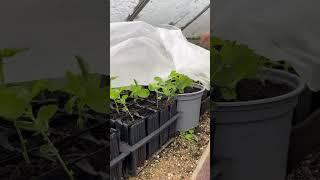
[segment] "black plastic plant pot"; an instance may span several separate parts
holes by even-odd
[[[159,111],[151,108],[142,108],[138,113],[146,118],[146,131],[147,135],[149,135],[160,127],[159,122]],[[147,143],[147,159],[151,157],[160,147],[159,135],[156,135],[151,139],[149,143]]]
[[[112,160],[118,156],[119,156],[120,152],[120,133],[115,129],[111,128],[110,131],[110,160]]]
[[[169,119],[170,114],[169,113],[169,108],[170,107],[166,106],[162,108],[161,107],[159,114],[160,112],[159,121],[160,124],[159,125],[161,126],[166,123]],[[169,139],[169,127],[165,129],[160,133],[160,145],[164,145]]]
[[[267,79],[273,82],[281,83],[290,86],[293,90],[283,95],[271,98],[257,100],[237,102],[217,102],[211,118],[215,117],[215,137],[213,150],[214,154],[213,158],[220,159],[229,159],[232,163],[224,170],[220,180],[227,180],[239,179],[250,180],[280,180],[286,178],[287,157],[293,112],[298,100],[298,95],[304,90],[304,83],[295,75],[277,70],[264,69],[261,74]]]
[[[204,115],[203,114],[209,110],[210,104],[210,96],[207,96],[206,98],[202,100],[200,110],[200,116]]]
[[[307,88],[307,85],[302,92],[298,97],[298,103],[295,109],[292,124],[293,126],[302,122],[307,119],[307,117],[311,114],[312,110],[312,92],[311,90]]]
[[[314,147],[315,149],[320,143],[319,129],[320,127],[320,107],[315,111],[305,120],[295,125],[292,129],[291,137],[290,140],[290,144],[288,162],[288,172],[290,172],[297,167],[300,163],[306,156],[314,151]]]
[[[134,116],[135,121],[132,121],[130,116],[125,116],[120,119],[115,120],[115,126],[120,132],[120,134],[121,140],[129,144],[129,145],[133,145],[135,144],[145,137],[146,137],[146,119],[147,118]],[[136,165],[132,167],[136,167],[142,165],[146,159],[147,154],[146,149],[146,145],[144,145],[138,149],[134,152],[132,154],[132,160]]]
[[[110,130],[110,161],[114,159],[120,155],[120,133],[116,130],[112,128]],[[119,162],[118,164],[111,168],[110,169],[110,179],[113,180],[120,179],[123,175],[122,162]]]
[[[177,113],[177,100],[175,99],[172,104],[169,105],[169,119],[170,119],[176,115]],[[175,137],[174,136],[176,135],[177,129],[177,121],[174,122],[174,123],[169,126],[168,130],[169,136],[168,134],[169,138]]]

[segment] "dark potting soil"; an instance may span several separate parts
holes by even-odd
[[[61,115],[56,115],[56,117],[50,122],[50,126],[53,131],[58,132],[64,132],[62,133],[71,135],[87,129],[97,125],[100,124],[104,123],[104,121],[103,119],[93,118],[87,118],[87,120],[84,128],[82,129],[80,129],[77,125],[78,117],[77,115],[59,114]]]
[[[270,98],[280,96],[285,94],[288,93],[293,90],[292,87],[282,83],[276,83],[272,82],[269,80],[265,80],[265,83],[257,79],[244,79],[239,82],[236,87],[237,99],[228,101],[223,98],[221,92],[218,87],[214,87],[213,90],[213,99],[218,102],[228,102],[245,101],[256,100]]]
[[[154,109],[158,109],[156,103],[157,102],[147,101],[143,101],[139,103],[138,104],[143,107],[148,107]]]
[[[16,158],[16,160],[11,160],[6,162],[2,162],[0,166],[0,179],[15,179],[13,180],[31,179],[36,177],[53,169],[62,166],[57,162],[47,160],[41,157],[40,153],[37,151],[29,154],[31,158],[31,165],[27,164],[24,160],[20,158]],[[60,155],[66,163],[74,162],[78,160],[82,159],[95,152],[99,149],[106,147],[106,145],[99,145],[94,141],[82,138],[77,138],[72,141],[66,142],[60,145],[59,150]],[[70,168],[70,165],[68,165],[68,168]],[[77,175],[77,171],[76,172]]]
[[[191,93],[200,91],[202,89],[195,87],[187,87],[184,89],[184,93]]]
[[[136,122],[140,122],[142,119],[142,117],[140,116],[135,115],[137,114],[132,114],[132,118],[130,115],[127,115],[120,119],[122,123],[127,124],[129,126],[134,125],[132,124],[136,124]]]
[[[154,110],[152,110],[147,108],[143,108],[138,111],[139,115],[144,116],[142,117],[147,117],[157,112]]]

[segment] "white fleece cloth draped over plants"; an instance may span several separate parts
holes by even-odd
[[[205,49],[188,42],[182,33],[180,29],[167,25],[156,27],[150,25],[144,22],[136,21],[132,22],[128,22],[110,23],[110,76],[116,76],[117,78],[111,82],[113,87],[127,86],[133,83],[133,79],[137,80],[140,85],[147,85],[152,82],[154,77],[159,76],[163,78],[167,77],[172,70],[176,70],[178,72],[188,76],[194,80],[199,81],[208,89],[210,88],[210,52]]]
[[[319,10],[320,4],[319,0],[255,0],[214,0],[212,8],[213,16],[211,16],[211,26],[213,29],[213,35],[226,40],[236,40],[247,45],[258,53],[274,60],[286,60],[292,65],[312,90],[320,90],[320,44],[320,12]]]

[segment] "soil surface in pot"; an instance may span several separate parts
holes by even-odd
[[[268,80],[265,80],[264,84],[262,81],[255,79],[244,79],[239,82],[236,87],[237,99],[238,100],[225,100],[222,95],[221,92],[218,87],[214,87],[213,94],[213,98],[218,102],[228,102],[245,101],[256,100],[270,98],[280,96],[288,93],[292,91],[292,87],[288,86],[287,84],[270,82],[272,81]]]
[[[185,139],[181,136],[176,136],[172,142],[164,149],[158,154],[153,155],[153,157],[145,162],[145,166],[142,166],[142,169],[139,174],[135,177],[129,177],[130,180],[137,180],[156,179],[154,180],[163,179],[189,179],[196,167],[198,162],[208,143],[210,139],[210,118],[209,113],[205,113],[201,118],[199,126],[195,129],[196,141],[188,140]]]
[[[200,91],[202,89],[195,87],[187,87],[184,89],[184,93],[191,93]]]

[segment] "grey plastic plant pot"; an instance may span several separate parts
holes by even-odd
[[[213,117],[215,120],[215,137],[213,151],[214,158],[219,159],[231,159],[231,164],[223,172],[219,180],[285,180],[286,174],[287,161],[291,123],[295,106],[298,100],[298,96],[304,88],[304,83],[296,76],[279,70],[263,69],[262,74],[265,78],[275,82],[284,83],[292,87],[292,91],[284,95],[266,99],[242,102],[229,102],[217,103],[213,112]]]
[[[200,89],[199,91],[191,93],[178,94],[177,99],[177,111],[181,113],[177,123],[177,131],[186,131],[198,126],[199,122],[200,115],[201,99],[202,96],[205,89],[202,85],[197,84],[193,84],[192,86]]]

